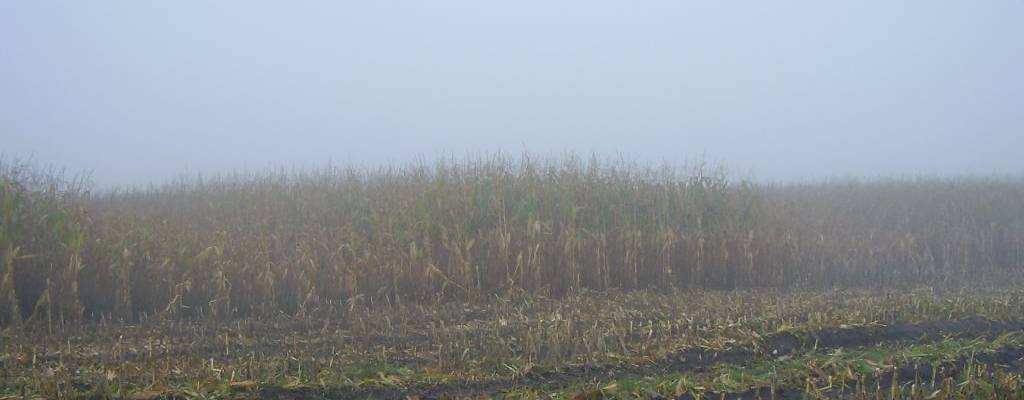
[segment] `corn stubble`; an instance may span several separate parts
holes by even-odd
[[[474,301],[493,295],[524,293],[559,297],[584,290],[786,287],[881,287],[910,283],[954,283],[1020,271],[1024,264],[1024,182],[1016,178],[902,179],[779,185],[733,180],[720,169],[705,166],[655,167],[622,161],[568,156],[556,159],[496,156],[371,169],[329,167],[313,171],[277,171],[180,180],[151,188],[91,194],[84,181],[12,161],[0,161],[0,324],[13,326],[28,321],[71,322],[87,319],[133,319],[147,317],[228,319],[247,316],[343,314],[357,305],[391,305],[412,302]]]

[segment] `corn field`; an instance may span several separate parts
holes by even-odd
[[[182,179],[154,187],[92,192],[85,181],[16,161],[0,161],[0,324],[14,325],[35,321],[76,321],[109,318],[130,320],[145,316],[175,318],[224,318],[284,314],[344,313],[356,302],[375,304],[476,299],[515,291],[560,296],[581,290],[781,287],[872,287],[914,282],[947,282],[983,278],[986,273],[1024,269],[1024,180],[1013,178],[917,178],[775,184],[733,179],[719,168],[705,166],[653,166],[618,160],[565,156],[560,158],[508,157],[499,155],[377,168],[333,167],[302,171],[283,170]]]

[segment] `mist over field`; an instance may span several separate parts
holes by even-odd
[[[743,175],[768,180],[800,180],[839,176],[1020,174],[1024,167],[1019,149],[1024,147],[1024,49],[1021,1],[896,3],[881,1],[845,3],[807,1],[735,5],[713,2],[649,2],[573,1],[554,3],[537,1],[491,4],[472,1],[406,2],[329,2],[283,5],[266,2],[180,2],[158,5],[136,2],[6,2],[0,6],[0,144],[1,153],[91,173],[98,186],[160,182],[176,176],[282,166],[320,166],[328,163],[377,165],[483,152],[623,155],[649,163],[710,158]]]
[[[933,400],[1024,399],[1024,76],[1024,2],[695,2],[527,1],[503,3],[460,0],[274,3],[230,0],[215,2],[0,1],[0,399],[516,399],[788,399]]]

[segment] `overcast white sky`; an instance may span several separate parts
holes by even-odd
[[[480,1],[476,0],[283,2],[235,1],[39,1],[0,1],[0,153],[91,172],[99,185],[156,182],[187,172],[351,162],[374,164],[480,151],[614,153],[655,161],[691,159],[702,154],[743,173],[770,180],[913,174],[1024,174],[1024,1],[773,1],[769,2],[603,1]]]

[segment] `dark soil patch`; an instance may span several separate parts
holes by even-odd
[[[983,337],[1024,330],[1024,320],[1012,321],[993,321],[978,317],[959,320],[930,322],[918,324],[898,324],[874,327],[830,328],[802,334],[784,332],[767,336],[753,346],[717,351],[692,349],[671,355],[650,364],[639,365],[629,364],[585,365],[546,371],[531,372],[522,377],[469,382],[458,382],[428,385],[406,388],[334,388],[326,390],[292,390],[268,389],[260,394],[262,398],[395,399],[413,398],[424,399],[465,398],[487,397],[519,387],[564,386],[622,378],[652,376],[684,371],[702,371],[721,363],[742,364],[760,357],[777,357],[815,349],[849,348],[901,342],[927,343],[950,337]],[[726,394],[726,398],[757,398],[762,389],[753,389],[749,397],[744,393]],[[775,397],[783,400],[792,389],[781,388],[775,392]]]
[[[951,362],[936,364],[929,363],[912,366],[906,365],[869,377],[858,383],[840,388],[836,388],[817,394],[823,397],[841,399],[856,397],[858,393],[872,394],[878,392],[887,397],[894,383],[898,385],[905,385],[915,382],[921,382],[927,390],[935,389],[947,377],[959,377],[969,363],[997,368],[1010,373],[1024,373],[1024,347],[1009,346],[992,353],[983,353],[972,356],[962,356]],[[758,387],[741,392],[727,393],[704,393],[701,398],[716,399],[745,400],[766,399],[789,400],[803,399],[807,397],[803,388],[787,387],[772,388],[768,387]],[[696,400],[695,396],[688,394],[676,398],[676,400]]]

